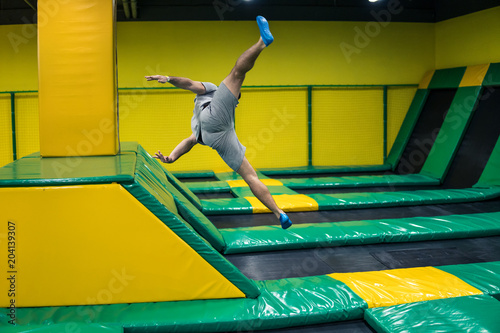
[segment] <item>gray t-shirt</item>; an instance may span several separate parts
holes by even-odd
[[[199,141],[201,127],[200,124],[200,115],[204,105],[211,102],[216,91],[217,91],[217,87],[215,84],[208,82],[202,82],[206,90],[204,94],[197,94],[194,100],[194,104],[195,104],[193,112],[193,116],[191,122],[191,127],[192,131],[196,138],[199,143],[203,143]]]

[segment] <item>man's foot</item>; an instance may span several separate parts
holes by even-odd
[[[288,214],[282,213],[281,213],[279,218],[282,228],[285,229],[289,228],[292,224],[292,222],[287,215]]]
[[[262,39],[266,46],[266,47],[270,45],[274,40],[274,38],[269,29],[269,25],[267,21],[264,17],[260,16],[257,16],[256,20],[258,24],[260,30],[260,34]]]

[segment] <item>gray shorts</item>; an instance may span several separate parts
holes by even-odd
[[[234,125],[235,117],[235,109],[238,103],[238,99],[231,93],[224,83],[221,83],[219,87],[215,93],[210,105],[203,109],[200,115],[201,129],[201,134],[203,143],[216,150],[221,157],[232,170],[237,171],[240,167],[244,158],[246,148],[240,142],[236,134]]]

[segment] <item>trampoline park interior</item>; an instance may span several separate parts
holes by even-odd
[[[159,1],[41,0],[19,2],[24,19],[16,20],[5,0],[0,5],[0,128],[0,213],[1,227],[0,332],[500,332],[500,3],[493,1],[420,1],[421,8],[410,1],[352,1],[320,1],[307,5],[305,1],[193,1],[159,5]],[[163,164],[151,157],[159,149],[168,154],[179,141],[189,136],[194,94],[144,79],[144,75],[165,74],[218,83],[228,74],[238,56],[258,39],[257,14],[267,18],[276,41],[265,50],[246,79],[234,124],[247,156],[279,206],[288,213],[294,225],[286,231],[212,149],[198,146],[174,164]]]

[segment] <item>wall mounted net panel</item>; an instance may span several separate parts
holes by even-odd
[[[319,88],[313,89],[312,98],[313,103],[312,118],[312,162],[314,166],[329,165],[338,165],[383,164],[383,88],[378,88]]]
[[[13,161],[12,137],[11,122],[11,99],[10,94],[0,94],[0,154],[0,167],[4,165]]]
[[[15,98],[16,117],[17,149],[17,154],[18,158],[28,155],[35,152],[40,151],[39,130],[39,111],[38,107],[39,103],[38,97],[38,93],[16,93]]]
[[[240,104],[236,109],[236,132],[241,142],[247,148],[246,156],[251,164],[263,168],[278,167],[290,167],[308,165],[308,147],[307,143],[308,137],[307,112],[307,88],[254,88],[252,89],[243,89]]]

